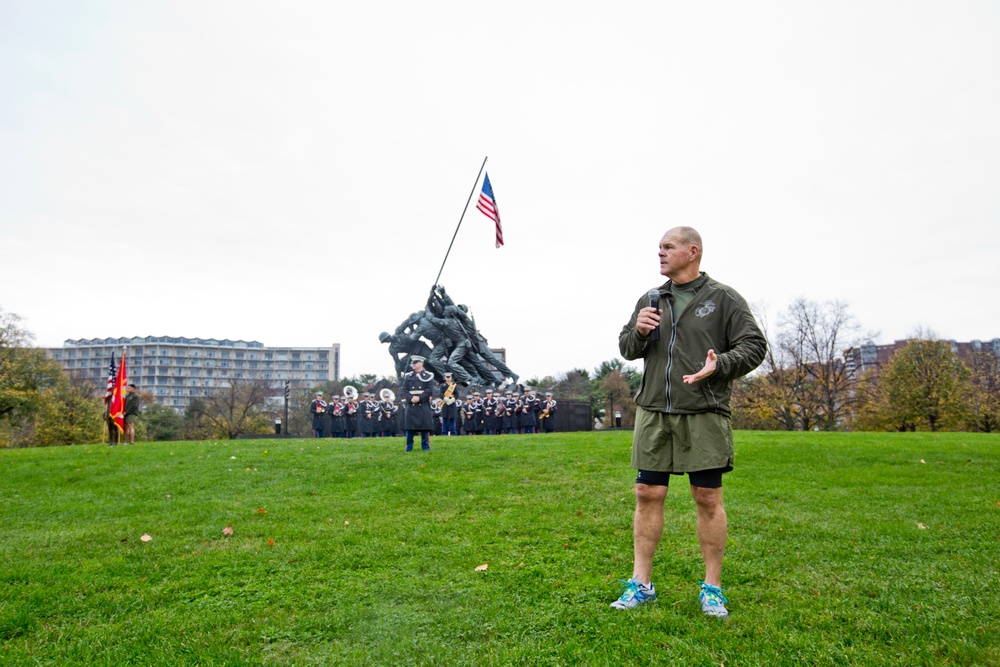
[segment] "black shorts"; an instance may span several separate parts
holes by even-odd
[[[705,470],[688,472],[690,486],[704,488],[722,488],[722,476],[724,472],[728,472],[732,468],[718,468]],[[667,472],[639,470],[636,480],[637,484],[669,486],[670,475],[680,475],[685,473],[671,473]]]

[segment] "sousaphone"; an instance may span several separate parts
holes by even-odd
[[[356,401],[358,398],[358,390],[354,387],[349,385],[345,386],[343,391],[345,398],[351,401]]]
[[[387,388],[380,389],[379,395],[380,399],[385,402],[392,403],[395,401],[395,397],[394,393],[391,389]]]

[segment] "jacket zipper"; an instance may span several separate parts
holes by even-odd
[[[665,395],[667,408],[666,412],[670,412],[672,408],[671,397],[671,392],[670,377],[672,365],[672,354],[676,337],[676,323],[674,319],[672,304],[672,300],[669,296],[666,300],[667,302],[671,323],[671,334],[668,348],[667,361],[665,375]]]

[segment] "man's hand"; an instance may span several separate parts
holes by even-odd
[[[704,367],[697,373],[690,375],[686,375],[682,377],[683,382],[687,384],[693,384],[711,375],[715,372],[717,365],[717,356],[714,350],[709,349]]]
[[[636,321],[636,328],[641,337],[646,338],[655,329],[659,326],[662,309],[657,310],[651,307],[645,307],[639,311]]]

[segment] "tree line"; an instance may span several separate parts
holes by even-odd
[[[953,430],[992,432],[1000,428],[1000,361],[988,346],[960,359],[947,341],[936,340],[930,332],[920,331],[884,365],[857,375],[846,357],[847,350],[872,341],[875,334],[864,332],[843,301],[815,302],[800,298],[780,314],[773,331],[763,309],[755,310],[770,345],[763,366],[735,384],[732,403],[734,428],[773,430],[876,430],[880,431]],[[0,310],[0,447],[40,446],[101,442],[107,439],[103,389],[78,378],[31,345],[34,336],[22,326],[20,316]],[[155,402],[152,393],[140,391],[144,411],[136,427],[138,440],[174,440],[231,439],[240,434],[273,434],[275,419],[284,418],[283,397],[261,380],[234,379],[205,396],[194,398],[182,414]],[[557,399],[590,402],[597,427],[633,427],[636,407],[633,398],[643,378],[639,370],[617,358],[603,362],[591,372],[580,367],[555,377],[532,378],[523,384],[537,391],[552,391]],[[365,374],[292,391],[286,433],[310,434],[309,404],[317,389],[328,396],[342,393],[345,385],[377,393],[381,388],[399,389],[395,378]]]
[[[845,354],[849,349],[872,343],[875,334],[864,332],[843,301],[817,302],[800,298],[783,312],[772,335],[766,314],[758,308],[756,314],[769,340],[768,355],[759,370],[735,383],[732,405],[735,429],[798,430],[938,431],[942,430],[992,432],[1000,426],[1000,363],[989,347],[973,350],[966,359],[959,358],[949,342],[936,339],[932,332],[919,330],[882,366],[874,366],[858,374]]]

